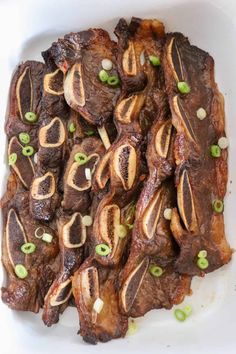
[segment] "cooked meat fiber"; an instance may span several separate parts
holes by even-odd
[[[118,286],[117,279],[119,272],[119,267],[113,270],[103,267],[91,258],[88,258],[72,278],[72,285],[73,293],[78,311],[79,311],[80,325],[80,334],[87,343],[95,344],[99,341],[106,342],[112,339],[117,338],[124,337],[128,328],[128,318],[120,313],[119,308]],[[102,308],[96,310],[96,305],[94,306],[95,301],[99,301],[101,298],[103,302]]]
[[[14,177],[10,175],[8,183],[7,191],[2,201],[4,228],[4,232],[2,252],[2,260],[7,276],[6,284],[2,289],[2,299],[11,309],[27,311],[38,312],[40,307],[42,307],[44,298],[59,269],[59,264],[57,256],[59,250],[57,236],[54,231],[47,225],[35,221],[29,214],[29,193],[18,185]],[[49,245],[41,239],[35,237],[38,228],[42,231],[53,236],[52,241]],[[15,267],[20,264],[26,268],[28,273],[27,277],[23,279],[18,278],[15,272]],[[21,251],[21,246],[28,242],[34,243],[36,247],[35,251],[30,254],[26,254]]]
[[[225,136],[224,127],[224,105],[223,98],[218,89],[214,79],[214,61],[210,55],[197,47],[190,45],[189,41],[180,33],[169,34],[165,49],[164,69],[168,94],[172,115],[172,121],[177,131],[174,149],[175,160],[177,165],[175,182],[177,187],[177,193],[178,209],[173,210],[171,225],[173,234],[180,247],[180,255],[176,263],[176,267],[179,272],[193,275],[203,273],[197,265],[199,251],[206,250],[209,265],[204,272],[210,272],[229,262],[232,252],[225,238],[223,214],[215,211],[213,207],[214,200],[223,200],[226,191],[227,177],[227,150],[222,150],[219,157],[211,157],[211,146],[217,143],[220,137]],[[190,92],[182,95],[177,88],[177,82],[187,82],[190,88]],[[206,111],[206,119],[200,120],[196,115],[200,107]]]
[[[101,126],[112,117],[115,104],[120,91],[118,86],[112,86],[101,82],[98,75],[102,67],[102,60],[106,58],[112,61],[113,67],[109,73],[110,76],[117,76],[116,61],[116,43],[111,40],[107,32],[101,29],[89,29],[89,30],[76,33],[67,34],[64,38],[54,42],[49,50],[44,55],[51,56],[60,70],[65,73],[64,90],[64,96],[69,106],[80,113],[87,121],[96,126]]]

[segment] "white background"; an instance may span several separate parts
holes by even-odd
[[[151,0],[54,0],[36,1],[22,0],[14,1],[0,0],[0,114],[1,118],[0,141],[0,184],[4,187],[7,175],[5,161],[6,156],[5,141],[3,130],[8,90],[11,74],[18,62],[27,59],[40,59],[40,52],[48,47],[52,41],[64,33],[99,26],[112,30],[119,17],[139,16],[144,17],[155,17],[164,21],[167,29],[182,31],[195,44],[211,53],[215,59],[217,80],[225,97],[227,122],[227,131],[230,141],[230,172],[228,189],[225,214],[226,232],[232,246],[236,249],[236,212],[235,181],[236,169],[235,165],[236,147],[236,2],[219,0],[215,1]],[[236,269],[235,256],[229,265],[201,279],[195,279],[192,286],[194,294],[185,300],[185,304],[191,304],[194,314],[184,323],[178,323],[173,316],[173,311],[153,311],[138,321],[138,332],[134,336],[95,346],[85,344],[76,333],[78,329],[78,317],[75,309],[68,309],[61,318],[60,324],[48,329],[41,322],[40,316],[27,313],[14,313],[0,302],[0,353],[5,354],[58,353],[56,354],[75,353],[91,354],[96,352],[114,354],[128,353],[169,354],[236,354]]]

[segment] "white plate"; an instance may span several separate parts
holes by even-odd
[[[216,60],[216,75],[220,88],[225,96],[227,124],[227,130],[230,141],[230,157],[229,162],[230,172],[225,212],[226,233],[232,247],[236,248],[235,183],[236,168],[233,162],[236,151],[236,74],[236,2],[223,0],[206,1],[158,0],[88,0],[12,1],[0,0],[0,41],[1,45],[0,58],[0,101],[1,125],[0,129],[1,149],[0,159],[1,169],[0,182],[3,187],[6,181],[5,150],[5,140],[3,129],[8,88],[12,71],[18,62],[27,59],[40,59],[40,52],[48,47],[58,36],[70,31],[76,31],[98,25],[111,31],[119,18],[135,16],[146,17],[155,17],[164,21],[168,31],[181,31],[190,38],[191,42],[210,52]],[[193,295],[185,299],[185,303],[192,304],[194,314],[184,323],[178,323],[173,317],[173,311],[153,311],[137,321],[139,329],[136,335],[104,344],[100,344],[95,347],[84,343],[76,333],[78,329],[78,317],[75,309],[67,309],[58,324],[49,329],[44,326],[39,315],[12,312],[4,305],[0,303],[0,354],[22,354],[41,353],[48,354],[54,352],[61,354],[79,352],[85,354],[95,353],[98,349],[100,353],[137,353],[186,354],[236,354],[235,320],[236,316],[236,264],[234,256],[233,261],[228,265],[202,279],[195,278],[192,285]]]

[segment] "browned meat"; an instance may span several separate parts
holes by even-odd
[[[88,137],[90,138],[83,139],[81,143],[74,145],[69,158],[64,176],[64,193],[62,205],[64,210],[70,212],[78,211],[85,212],[88,208],[91,202],[90,193],[93,178],[92,177],[96,170],[96,166],[104,152],[104,148],[102,143],[100,139],[93,137]],[[85,154],[87,160],[83,164],[75,161],[76,154]],[[90,176],[91,173],[91,180],[86,176],[86,172]]]
[[[82,216],[78,211],[71,216],[64,214],[58,216],[58,228],[61,258],[61,268],[55,280],[51,286],[45,298],[44,310],[43,315],[43,320],[46,325],[49,326],[59,321],[59,315],[67,305],[71,295],[71,280],[70,278],[73,273],[79,266],[82,260],[83,253],[82,248],[86,240],[86,228],[82,222]]]
[[[112,117],[114,106],[120,90],[118,86],[111,86],[100,81],[98,74],[102,68],[101,63],[104,58],[110,59],[113,63],[113,67],[109,74],[111,76],[117,76],[116,63],[116,43],[111,40],[107,32],[101,29],[89,29],[89,30],[76,33],[71,33],[53,43],[51,47],[44,55],[51,56],[57,65],[66,75],[64,83],[64,92],[65,98],[70,107],[77,111],[89,122],[95,125],[101,126]]]
[[[95,218],[94,226],[92,235],[94,236],[94,244],[107,244],[112,252],[106,257],[95,254],[96,259],[103,265],[113,265],[118,264],[129,238],[119,238],[120,228],[127,229],[125,218],[125,212],[134,198],[134,195],[138,195],[145,168],[141,157],[147,126],[144,130],[140,118],[141,115],[146,116],[145,110],[150,98],[153,94],[153,89],[157,95],[157,89],[163,80],[163,74],[159,69],[154,67],[147,58],[149,54],[161,55],[161,46],[163,45],[164,27],[158,22],[155,27],[154,21],[146,20],[133,19],[128,27],[122,19],[117,26],[116,33],[119,37],[118,46],[118,51],[119,73],[122,80],[122,88],[121,97],[115,109],[114,119],[118,133],[117,139],[111,146],[99,164],[96,175],[96,181],[99,188],[103,188],[110,177],[110,189],[99,205]],[[142,89],[134,86],[134,84],[126,80],[127,75],[134,77],[134,75],[144,74],[146,81],[145,88],[137,94],[129,95],[132,90],[135,91]],[[141,52],[146,50],[146,60],[143,66],[135,64]],[[127,55],[129,51],[123,42],[128,36],[132,49]],[[156,105],[152,113],[152,119],[156,116],[158,109]],[[127,72],[131,64],[136,68],[134,72]],[[136,24],[135,31],[131,30],[134,26]],[[128,237],[131,232],[126,230]],[[126,87],[130,87],[129,91]],[[130,64],[126,63],[128,60]]]
[[[56,209],[58,207],[60,199],[58,190],[60,174],[62,170],[62,163],[66,156],[67,144],[67,139],[66,118],[68,118],[68,109],[59,87],[58,86],[63,85],[63,75],[56,78],[52,78],[51,70],[53,65],[49,62],[47,66],[47,72],[43,80],[43,97],[41,101],[41,105],[44,109],[43,118],[38,134],[38,143],[37,162],[34,177],[31,188],[30,199],[30,210],[32,215],[35,219],[47,221],[52,219]],[[54,82],[56,80],[56,86],[54,90],[50,89]],[[52,109],[52,111],[48,112],[47,105],[48,103]],[[52,115],[57,114],[57,116]]]
[[[172,175],[174,171],[173,148],[173,144],[175,133],[171,123],[166,94],[160,92],[158,101],[159,111],[155,121],[149,134],[147,151],[146,155],[149,173],[149,177],[145,183],[137,204],[135,218],[135,222],[132,237],[132,242],[129,257],[121,276],[120,306],[124,313],[130,314],[134,317],[143,315],[151,309],[164,307],[169,308],[174,304],[182,301],[184,296],[189,292],[190,278],[184,278],[174,271],[173,264],[176,258],[176,246],[173,241],[170,229],[170,222],[164,218],[164,211],[167,207],[171,209],[176,205],[175,196],[175,191],[172,180],[166,181],[166,178]],[[157,278],[149,273],[150,268],[155,265],[163,269],[164,274]]]
[[[172,115],[172,121],[177,131],[174,150],[175,160],[177,165],[176,178],[178,209],[173,211],[171,226],[173,234],[179,245],[181,252],[176,264],[178,271],[193,275],[202,273],[197,264],[197,256],[200,250],[206,250],[209,266],[203,272],[210,272],[226,263],[230,260],[232,252],[225,238],[223,214],[214,211],[212,205],[214,200],[223,200],[225,194],[227,181],[227,151],[222,149],[220,157],[216,158],[212,157],[210,151],[212,144],[217,144],[219,138],[225,136],[224,127],[224,110],[223,99],[214,80],[214,62],[210,55],[197,47],[191,46],[189,42],[182,34],[175,33],[168,36],[165,52],[164,68],[169,99]],[[186,81],[190,88],[190,92],[184,95],[177,91],[177,82]],[[197,110],[202,107],[206,113],[206,117],[203,121],[197,118]]]
[[[57,68],[57,67],[50,55],[50,51],[46,51],[42,53],[46,64],[46,68],[45,73],[43,80],[43,87],[42,106],[45,113],[53,118],[57,116],[66,118],[69,112],[69,108],[66,104],[64,96],[64,89],[63,85],[64,79],[64,72]]]
[[[22,132],[29,133],[31,140],[30,144],[36,148],[35,141],[37,141],[37,133],[38,127],[41,122],[42,106],[41,108],[42,86],[43,78],[45,71],[45,65],[42,63],[34,61],[28,61],[18,66],[12,79],[10,89],[8,108],[6,125],[5,127],[6,133],[9,139],[14,136],[18,136]],[[32,112],[36,114],[38,118],[36,122],[30,122],[26,120],[25,115],[28,112]]]
[[[58,251],[58,240],[54,230],[47,225],[38,222],[32,219],[29,213],[29,193],[23,190],[22,187],[18,186],[12,174],[9,178],[8,189],[2,201],[4,228],[4,232],[2,254],[2,259],[4,267],[7,273],[6,285],[2,289],[2,299],[11,309],[38,312],[43,303],[43,299],[47,292],[58,271],[59,262],[56,258]],[[53,236],[52,242],[49,244],[35,237],[35,232],[39,227],[43,232],[48,233]],[[22,279],[18,278],[15,272],[15,266],[19,264],[23,265],[28,272],[27,278]],[[35,253],[26,254],[21,251],[21,246],[28,242],[32,242],[36,247]]]
[[[118,303],[118,289],[117,276],[119,272],[119,267],[115,270],[111,270],[101,267],[95,260],[88,258],[72,278],[72,285],[73,293],[79,314],[80,324],[80,330],[79,332],[85,341],[96,345],[97,341],[106,342],[114,338],[124,337],[128,327],[128,318],[120,313]],[[102,299],[103,303],[103,306],[100,313],[97,313],[94,309],[94,304],[97,299]]]

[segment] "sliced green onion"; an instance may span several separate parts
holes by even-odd
[[[207,251],[206,250],[203,250],[199,251],[199,252],[197,256],[199,257],[197,258],[206,258],[207,256]]]
[[[38,227],[35,231],[35,237],[39,239],[40,239],[44,236],[43,235],[45,232],[44,228],[40,227]]]
[[[109,77],[108,73],[104,70],[101,70],[98,75],[101,82],[107,82]]]
[[[101,256],[106,256],[110,254],[111,252],[111,250],[109,246],[105,244],[98,244],[95,248],[96,253]]]
[[[166,208],[164,211],[163,215],[166,220],[171,220],[172,214],[172,209],[170,208]]]
[[[160,277],[163,273],[163,269],[160,267],[156,265],[152,265],[149,269],[150,274],[156,277]]]
[[[26,243],[21,246],[21,251],[26,254],[30,254],[34,252],[36,249],[36,247],[34,243]]]
[[[93,221],[92,217],[89,215],[85,215],[84,217],[83,215],[82,221],[83,225],[88,227],[92,225]]]
[[[14,269],[15,270],[15,274],[16,274],[18,278],[23,279],[27,277],[28,273],[27,269],[21,264],[17,264]]]
[[[150,61],[153,66],[160,66],[161,62],[160,63],[160,59],[159,57],[154,55],[150,55],[149,58]]]
[[[21,132],[19,135],[19,140],[24,144],[28,144],[30,141],[30,135],[27,133]]]
[[[71,122],[68,128],[68,129],[70,133],[74,133],[76,131],[76,127],[73,121],[72,124]]]
[[[83,153],[76,153],[74,157],[74,160],[80,164],[78,165],[82,165],[86,163],[88,159],[87,155]]]
[[[85,130],[85,134],[88,136],[91,136],[95,134],[95,131],[91,129],[90,129],[86,131]]]
[[[119,82],[120,82],[118,77],[116,76],[112,76],[108,77],[107,83],[111,86],[115,86],[119,84]]]
[[[221,138],[220,137],[218,141],[218,145],[221,149],[225,149],[228,148],[229,144],[229,142],[227,138],[226,137],[222,137]]]
[[[208,268],[209,264],[208,260],[206,259],[208,258],[199,258],[197,262],[197,266],[201,269],[204,270]]]
[[[134,224],[132,224],[126,223],[126,225],[130,231],[132,228],[133,230]]]
[[[132,222],[135,214],[136,206],[135,204],[131,204],[131,205],[128,210],[126,214],[126,216],[125,220],[126,226],[132,219]]]
[[[93,306],[93,310],[97,313],[99,314],[102,310],[104,305],[104,301],[100,298],[97,298],[94,303]]]
[[[34,112],[28,112],[26,113],[25,114],[25,119],[29,122],[33,123],[37,121],[38,117],[37,116]]]
[[[136,322],[132,319],[130,321],[129,319],[128,328],[127,335],[133,335],[137,332],[138,328],[138,326]]]
[[[125,226],[121,224],[119,225],[117,225],[117,231],[118,237],[122,239],[126,237],[127,234],[127,230]]]
[[[177,85],[179,92],[183,94],[186,94],[190,92],[190,88],[188,84],[186,82],[182,81],[183,82],[178,82]]]
[[[222,213],[224,209],[224,202],[220,200],[214,200],[212,204],[213,210],[218,213]]]
[[[183,309],[184,314],[185,312],[186,317],[189,317],[192,312],[192,307],[190,305],[186,305]]]
[[[34,151],[34,148],[31,146],[25,146],[24,148],[23,146],[22,153],[24,156],[29,156],[33,155]]]
[[[201,107],[196,111],[197,117],[200,121],[201,120],[205,119],[207,115],[207,114],[204,108]]]
[[[109,71],[112,69],[113,65],[112,61],[110,59],[104,58],[101,63],[103,69]]]
[[[42,239],[44,242],[51,243],[53,238],[54,237],[50,234],[46,233],[44,233],[42,237]]]
[[[17,160],[17,154],[15,153],[11,153],[13,154],[10,154],[8,158],[8,162],[9,166],[11,166],[15,164]]]
[[[216,157],[216,158],[221,156],[221,150],[219,146],[217,145],[211,145],[211,146],[210,150],[211,154],[212,157]]]
[[[184,311],[180,309],[175,309],[174,314],[175,318],[179,321],[182,322],[186,320],[186,315]]]

